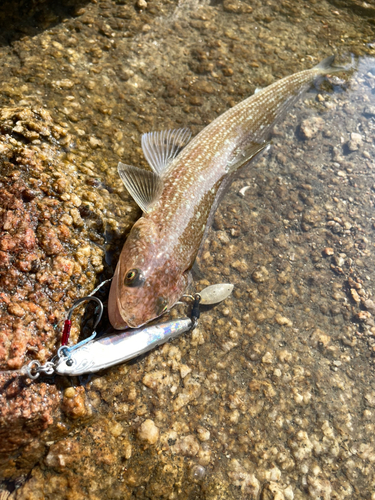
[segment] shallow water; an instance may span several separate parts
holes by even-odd
[[[218,115],[260,87],[286,75],[311,66],[333,52],[362,54],[352,74],[333,78],[306,94],[274,133],[271,149],[237,178],[218,209],[213,227],[198,263],[202,276],[196,283],[197,290],[210,283],[234,282],[234,296],[215,308],[203,312],[198,330],[133,362],[95,376],[63,380],[65,414],[57,432],[38,438],[12,462],[4,487],[13,491],[10,498],[119,499],[133,498],[202,499],[375,499],[374,449],[375,399],[374,358],[375,351],[374,248],[374,188],[375,62],[372,58],[373,19],[329,3],[226,2],[131,3],[113,2],[88,3],[77,15],[31,37],[27,36],[1,48],[2,62],[1,105],[46,106],[57,122],[69,128],[71,138],[65,155],[83,175],[101,179],[99,190],[111,193],[110,209],[102,208],[113,237],[126,231],[140,214],[117,180],[116,162],[145,165],[139,145],[141,132],[189,125],[195,134]],[[109,248],[107,274],[115,262],[116,249]],[[76,407],[81,420],[71,419]]]

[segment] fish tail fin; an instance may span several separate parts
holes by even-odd
[[[346,66],[337,66],[333,65],[335,59],[335,55],[331,55],[323,60],[312,69],[314,69],[320,73],[323,74],[331,73],[332,72],[347,71],[353,68],[353,57],[351,64],[350,64]]]

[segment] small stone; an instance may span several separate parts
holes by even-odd
[[[210,438],[210,431],[209,431],[203,427],[198,427],[197,429],[198,439],[202,442],[208,441]]]
[[[336,266],[341,267],[345,264],[345,259],[341,256],[335,256],[334,258],[334,262]]]
[[[102,146],[102,141],[99,139],[93,136],[91,136],[89,140],[90,146],[94,149],[95,149]]]
[[[68,214],[63,214],[60,219],[60,222],[67,225],[67,226],[71,226],[73,223],[73,218]]]
[[[159,440],[159,429],[151,419],[146,419],[141,425],[138,431],[138,436],[141,440],[153,445],[154,444]]]
[[[327,347],[331,340],[331,337],[321,330],[319,329],[315,329],[311,336],[311,339],[317,347],[318,346]]]
[[[358,303],[360,302],[360,297],[357,291],[353,288],[351,288],[350,291],[352,297],[355,302]]]
[[[222,69],[223,75],[226,76],[232,76],[234,74],[234,70],[233,69],[229,67],[226,67]]]
[[[375,106],[374,106],[368,105],[370,106],[366,106],[363,111],[363,114],[370,116],[375,116]]]
[[[365,308],[373,314],[375,314],[375,304],[373,300],[369,299],[366,299],[364,303]]]
[[[138,0],[137,3],[137,7],[140,9],[146,9],[147,7],[147,1],[145,0]]]
[[[86,407],[85,402],[85,391],[83,387],[78,387],[76,388],[67,388],[69,389],[73,389],[72,391],[68,391],[68,395],[66,395],[64,391],[64,396],[62,405],[62,409],[64,413],[68,416],[73,419],[86,417],[90,413]]]
[[[81,199],[75,194],[73,192],[70,196],[70,200],[72,204],[76,207],[79,207],[82,203]]]
[[[182,438],[178,444],[179,451],[180,451],[182,455],[187,456],[196,456],[199,451],[199,444],[193,435],[189,435],[183,438]]]
[[[366,322],[371,318],[371,313],[368,311],[361,311],[357,313],[355,317],[358,321],[367,323]]]
[[[64,79],[62,80],[54,81],[53,84],[57,87],[59,87],[65,90],[71,89],[74,85],[74,82],[68,79]]]
[[[72,387],[68,387],[64,392],[64,397],[69,398],[73,398],[76,394],[76,390]]]
[[[114,423],[114,424],[109,427],[109,430],[113,437],[118,437],[122,434],[123,430],[123,428],[121,424],[117,422]]]
[[[363,140],[361,134],[353,132],[352,134],[351,132],[351,138],[348,142],[347,145],[350,152],[352,152],[356,151],[362,146]]]
[[[334,249],[330,247],[326,247],[323,251],[324,252],[322,252],[324,256],[330,256],[334,255]]]
[[[264,356],[262,358],[262,363],[267,364],[272,364],[273,360],[273,358],[272,353],[268,352],[266,352]]]
[[[8,312],[13,315],[18,317],[22,317],[25,313],[25,311],[20,305],[16,303],[13,303],[8,306]]]
[[[223,7],[225,11],[237,13],[241,11],[241,4],[239,1],[229,0],[225,0],[223,3]]]
[[[269,274],[267,270],[263,265],[261,268],[254,271],[253,272],[251,276],[254,282],[259,283],[263,283],[267,279]]]
[[[292,327],[293,325],[292,321],[289,319],[279,314],[278,313],[275,317],[276,322],[281,326],[285,326]]]
[[[228,12],[235,13],[248,13],[252,12],[252,7],[243,2],[239,0],[224,0],[223,5],[224,10]]]
[[[123,444],[124,452],[124,456],[127,460],[131,458],[132,452],[132,448],[131,444],[127,441],[126,440]]]
[[[232,267],[238,271],[238,272],[246,274],[248,270],[248,266],[246,262],[243,260],[237,260],[232,263],[231,262],[231,267]]]
[[[323,127],[324,121],[321,117],[313,117],[305,119],[301,123],[300,128],[300,132],[303,138],[306,139],[311,139],[315,137],[321,129]]]
[[[184,378],[192,371],[190,367],[186,365],[181,365],[180,368],[180,372],[181,378]]]
[[[202,99],[198,96],[194,95],[195,96],[191,96],[189,100],[190,104],[194,105],[195,106],[201,106],[203,103]]]

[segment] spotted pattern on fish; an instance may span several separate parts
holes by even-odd
[[[227,111],[208,126],[190,142],[171,165],[165,175],[165,186],[159,201],[146,216],[161,224],[162,233],[169,246],[178,241],[172,250],[174,254],[178,253],[182,268],[187,269],[192,265],[204,231],[209,213],[221,181],[227,173],[227,165],[239,145],[244,142],[244,136],[249,141],[261,143],[266,140],[271,127],[274,123],[280,110],[301,93],[316,75],[313,70],[306,70],[276,82]]]
[[[233,169],[241,167],[241,154],[244,154],[244,164],[250,160],[245,153],[250,145],[260,145],[255,154],[265,146],[272,128],[317,76],[330,70],[325,60],[321,65],[287,77],[258,92],[221,115],[197,135],[171,162],[162,173],[163,188],[158,198],[136,224],[124,246],[111,288],[109,303],[109,317],[114,328],[122,328],[126,326],[137,327],[151,320],[160,314],[157,304],[166,303],[169,309],[180,298],[187,284],[189,270],[193,264],[204,234],[210,212],[223,180],[231,174]],[[140,268],[146,277],[144,287],[130,288],[123,284],[123,277],[128,269]]]

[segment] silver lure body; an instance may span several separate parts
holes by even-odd
[[[67,355],[61,355],[55,367],[55,372],[61,375],[69,375],[73,376],[96,372],[109,367],[122,363],[147,352],[150,350],[187,331],[192,327],[192,322],[190,318],[183,318],[183,319],[168,321],[168,322],[109,335],[96,339],[76,348],[67,348]]]

